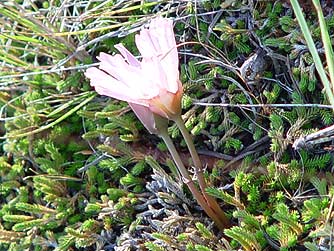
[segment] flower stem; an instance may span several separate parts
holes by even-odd
[[[195,148],[192,138],[187,129],[181,116],[180,114],[175,120],[175,122],[179,128],[184,138],[192,158],[194,166],[195,166],[195,173],[197,177],[201,191],[202,192],[207,203],[218,216],[225,226],[226,227],[230,225],[230,223],[228,219],[223,211],[215,199],[206,192],[206,188],[207,188],[206,182],[204,178],[202,164],[198,154]]]
[[[163,139],[169,150],[175,163],[179,170],[185,183],[198,203],[206,213],[215,223],[220,230],[225,230],[226,226],[211,208],[207,203],[205,199],[202,194],[197,189],[192,179],[184,165],[166,129],[165,131],[161,131],[159,132],[159,136]]]

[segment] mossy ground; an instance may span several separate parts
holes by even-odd
[[[318,106],[329,104],[289,1],[71,1],[16,1],[0,1],[0,116],[1,120],[0,195],[0,250],[20,251],[25,250],[117,250],[247,250],[330,250],[333,230],[333,147],[331,139],[295,149],[291,146],[298,138],[333,124],[333,110]],[[125,103],[95,94],[83,74],[84,70],[94,63],[99,52],[115,53],[114,45],[121,42],[134,54],[138,55],[133,36],[151,19],[158,14],[175,19],[175,34],[179,47],[181,77],[185,94],[182,101],[183,117],[207,168],[205,174],[210,187],[207,192],[217,197],[234,226],[220,233],[196,204],[177,173],[165,146],[157,136],[149,135]],[[312,4],[301,3],[320,55],[324,59],[319,24]],[[179,131],[171,123],[169,131],[187,165],[189,157]],[[321,2],[329,33],[333,34],[334,25],[333,6],[330,0]]]

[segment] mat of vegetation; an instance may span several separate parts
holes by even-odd
[[[189,251],[256,250],[332,250],[333,245],[333,137],[334,133],[317,136],[310,141],[300,137],[311,134],[334,123],[333,114],[315,66],[314,61],[289,1],[233,1],[229,0],[197,1],[173,1],[57,0],[41,1],[6,0],[0,2],[0,137],[1,142],[0,173],[0,250],[17,251],[120,250],[185,250]],[[216,197],[232,223],[230,228],[219,231],[196,203],[179,176],[168,152],[161,139],[148,133],[125,102],[98,95],[83,74],[88,67],[96,64],[96,57],[100,52],[117,53],[113,45],[121,43],[133,53],[139,55],[133,40],[142,27],[158,15],[173,19],[180,60],[180,75],[184,90],[182,113],[187,127],[193,136],[202,161],[206,164],[205,176],[210,187],[207,192]],[[326,70],[324,49],[316,11],[311,1],[300,1],[316,47]],[[170,122],[169,132],[190,170],[189,157],[179,131],[174,124]],[[334,7],[332,1],[321,1],[321,7],[329,33],[334,34]]]

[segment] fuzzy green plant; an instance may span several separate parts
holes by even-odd
[[[333,198],[331,168],[331,143],[323,142],[306,149],[295,150],[291,146],[295,139],[333,123],[332,109],[327,106],[332,91],[333,73],[331,45],[327,33],[334,28],[334,21],[329,4],[322,10],[319,1],[313,1],[315,8],[299,1],[304,14],[296,12],[296,20],[290,5],[280,2],[258,2],[253,5],[245,1],[169,1],[93,1],[80,1],[57,1],[1,1],[0,6],[0,130],[1,134],[0,179],[0,250],[16,251],[31,250],[84,250],[109,249],[111,244],[120,249],[173,250],[181,251],[264,250],[318,250],[326,248],[324,240],[331,239]],[[136,55],[135,36],[139,28],[157,14],[174,19],[176,38],[179,44],[180,74],[184,90],[182,102],[183,119],[205,168],[202,173],[207,184],[205,192],[216,199],[234,226],[220,232],[193,200],[162,140],[147,133],[126,103],[95,95],[82,71],[94,64],[98,52],[115,53],[114,44],[122,43]],[[192,177],[194,165],[181,131],[175,124],[169,123],[168,134]],[[240,69],[246,61],[256,55],[259,48],[265,52],[265,68],[256,71],[256,78],[250,80],[241,79]],[[307,20],[319,20],[307,24],[311,37],[306,35],[302,15]],[[327,94],[322,93],[319,79],[324,85]],[[193,184],[200,190],[195,174]],[[293,9],[299,9],[295,1],[291,1]],[[317,47],[309,45],[309,37]]]

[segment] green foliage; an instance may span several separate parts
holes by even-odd
[[[191,131],[192,134],[195,135],[199,135],[201,132],[206,126],[207,125],[205,121],[204,120],[200,120],[197,124],[198,125],[195,125]]]
[[[289,211],[288,207],[285,204],[281,203],[276,206],[276,210],[274,214],[273,213],[273,218],[280,222],[280,226],[277,229],[277,231],[275,235],[278,234],[275,239],[279,240],[280,241],[282,246],[285,247],[290,247],[294,245],[296,242],[298,234],[299,235],[303,232],[303,228],[302,225],[297,221],[299,221],[299,217],[297,212],[293,211]]]
[[[27,213],[39,214],[46,213],[55,213],[55,210],[51,209],[41,205],[33,205],[26,203],[20,202],[15,205],[16,209]]]
[[[282,250],[309,249],[318,251],[320,240],[331,237],[331,217],[332,188],[330,143],[313,144],[311,149],[295,151],[291,146],[296,139],[334,123],[331,109],[300,107],[289,107],[289,104],[327,104],[311,54],[305,48],[304,40],[289,5],[278,2],[262,2],[250,7],[243,1],[203,1],[199,3],[181,1],[171,8],[156,1],[90,3],[86,7],[80,0],[66,6],[59,1],[37,1],[24,3],[20,0],[10,4],[0,3],[1,28],[0,41],[0,60],[3,64],[0,73],[0,91],[2,150],[0,160],[0,250],[16,251],[31,250],[83,250],[108,249],[107,245],[114,242],[118,249],[144,248],[155,251],[168,250],[207,251],[238,250],[271,250],[274,244]],[[174,22],[180,61],[180,79],[183,85],[182,114],[188,129],[192,133],[197,148],[203,150],[202,159],[208,184],[207,193],[222,201],[222,207],[235,226],[224,230],[230,241],[224,239],[193,201],[163,143],[154,135],[149,135],[125,102],[97,95],[82,73],[100,52],[117,53],[114,45],[122,43],[137,57],[139,52],[135,45],[135,34],[142,24],[163,11],[163,16],[177,16]],[[260,48],[265,50],[265,68],[252,82],[240,78],[240,67]],[[169,131],[186,164],[188,158],[180,132],[171,121]],[[284,103],[285,107],[233,107],[228,104],[267,104]],[[322,51],[318,22],[309,22],[316,43]],[[316,21],[312,8],[306,3],[306,17]],[[329,30],[334,29],[334,18],[327,14],[326,21]],[[139,243],[128,247],[130,238]],[[217,13],[214,20],[205,13]],[[153,176],[163,175],[162,180],[154,180]],[[209,103],[213,106],[201,106],[198,102]],[[250,64],[252,70],[256,69],[256,64]]]
[[[15,231],[19,231],[20,232],[29,230],[33,228],[34,227],[38,228],[42,227],[46,227],[45,226],[46,221],[42,219],[34,219],[36,220],[32,220],[19,223],[17,223],[11,228]]]
[[[323,200],[316,198],[312,198],[312,199],[305,201],[304,204],[303,220],[304,222],[308,222],[312,220],[321,220],[322,217],[323,219],[323,214],[322,210],[325,205]]]
[[[242,219],[243,223],[249,227],[252,227],[258,230],[260,230],[260,225],[257,219],[252,215],[244,210],[238,210],[240,211],[235,211],[233,214],[234,217],[237,218]]]
[[[310,181],[315,188],[321,197],[322,196],[326,196],[328,194],[327,187],[327,183],[325,179],[321,179],[321,180],[317,177],[311,177]]]
[[[261,250],[261,246],[260,245],[253,234],[249,231],[244,228],[235,226],[233,227],[225,230],[224,233],[229,237],[237,241],[246,251],[257,250]]]
[[[329,162],[331,158],[330,154],[325,154],[316,156],[312,158],[312,156],[305,151],[301,151],[300,155],[301,157],[301,164],[305,166],[306,169],[315,169],[317,168],[322,169],[326,167]]]
[[[145,246],[149,251],[163,251],[165,250],[158,245],[151,242],[147,242],[146,241]]]
[[[222,200],[226,203],[237,207],[243,207],[243,205],[237,200],[232,196],[230,195],[226,192],[220,190],[216,188],[211,187],[206,189],[206,192],[212,196],[218,198]]]
[[[4,215],[3,218],[3,220],[8,222],[12,222],[16,223],[17,222],[23,222],[28,221],[33,219],[33,217],[32,216],[22,215]]]
[[[314,244],[315,243],[305,242],[304,245],[308,250],[313,251],[318,251],[319,249],[318,245]]]
[[[101,206],[97,204],[90,203],[89,202],[85,208],[85,212],[91,214],[95,214],[99,212],[100,212],[101,208]]]
[[[169,133],[172,138],[178,138],[176,137],[180,136],[180,132],[176,125],[174,125],[170,127],[169,126],[168,131]]]
[[[280,154],[284,151],[286,146],[286,142],[284,140],[284,135],[283,137],[284,130],[282,117],[277,114],[271,114],[270,117],[270,130],[268,134],[271,138],[272,141],[271,146],[270,148],[272,152]]]
[[[199,244],[195,245],[195,250],[198,251],[212,251],[212,249],[202,245],[197,245]]]
[[[321,115],[321,119],[324,124],[324,125],[328,125],[332,124],[333,120],[333,116],[332,116],[330,111],[326,110],[321,110],[319,111]]]
[[[221,114],[222,110],[218,107],[210,106],[206,108],[206,112],[205,114],[206,118],[204,119],[208,122],[212,122],[213,123],[218,122],[221,116]]]
[[[195,62],[193,61],[189,61],[188,64],[188,68],[187,68],[189,76],[190,79],[193,80],[197,78],[197,74],[198,74],[195,64]]]
[[[243,27],[234,28],[225,20],[221,20],[221,22],[217,24],[214,28],[214,30],[221,32],[221,36],[220,37],[223,41],[228,43],[228,45],[231,44],[235,50],[240,52],[243,53],[248,53],[252,50],[248,44],[249,40],[249,37],[242,33],[244,31]]]
[[[230,138],[226,140],[225,145],[226,152],[230,151],[231,150],[239,151],[240,150],[243,148],[243,144],[242,143],[239,139]]]
[[[25,237],[24,236],[24,233],[18,232],[2,230],[1,228],[0,233],[0,244],[3,243],[14,243],[21,238]]]
[[[206,238],[209,239],[213,239],[213,235],[212,234],[202,223],[198,222],[195,224],[197,229],[199,230],[201,235]]]
[[[275,84],[273,87],[272,91],[264,91],[264,93],[263,93],[266,98],[268,103],[272,103],[276,102],[276,101],[278,98],[281,91],[281,87],[279,85]]]
[[[183,95],[182,100],[182,107],[183,109],[187,109],[190,108],[193,102],[192,98],[191,97],[187,95]]]
[[[282,130],[283,125],[283,121],[281,117],[277,114],[271,114],[270,119],[271,125],[270,123],[270,128],[273,130]]]
[[[41,158],[36,158],[36,162],[42,170],[49,174],[59,174],[59,170],[61,166],[64,162],[63,156],[59,153],[59,149],[55,147],[53,143],[49,142],[51,143],[47,144],[44,145],[45,149],[47,155],[49,155],[49,158],[45,158],[39,157]]]
[[[115,188],[110,188],[107,190],[108,196],[109,194],[109,199],[115,202],[116,201],[120,198],[126,195],[127,195],[127,194],[126,190],[119,189]]]
[[[93,231],[98,227],[95,221],[93,220],[88,220],[84,222],[83,223],[80,228],[76,229],[71,228],[69,227],[65,229],[65,230],[67,234],[59,239],[59,245],[56,250],[61,251],[65,250],[74,244],[77,248],[86,248],[95,244],[97,240],[93,233],[95,233]]]
[[[171,242],[171,237],[165,234],[159,233],[153,233],[152,236],[153,238],[169,243]]]
[[[138,178],[129,173],[127,174],[123,177],[120,180],[120,184],[126,186],[130,187],[133,186],[137,187],[140,191],[141,186],[140,185],[143,184],[143,180],[140,178]],[[138,187],[139,186],[139,189]]]
[[[152,233],[151,236],[157,241],[145,243],[145,246],[154,250],[167,250],[171,248],[171,247],[177,250],[225,250],[226,248],[230,248],[226,240],[218,241],[218,239],[213,232],[202,223],[196,221],[195,226],[191,226],[189,230],[183,233],[178,234],[176,237],[169,236],[163,233]]]
[[[145,161],[143,160],[140,161],[134,165],[132,169],[131,170],[131,174],[135,176],[138,176],[145,171],[146,165]]]

